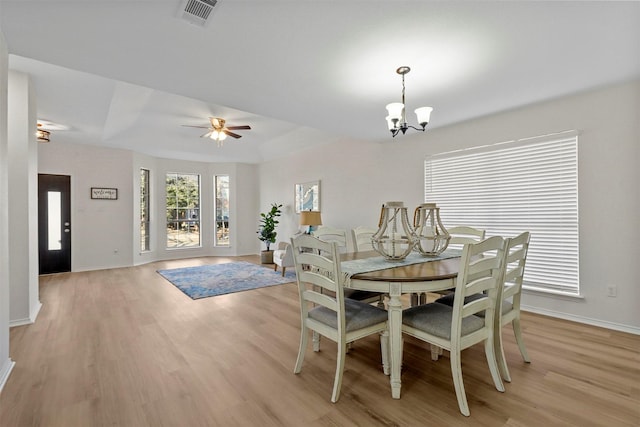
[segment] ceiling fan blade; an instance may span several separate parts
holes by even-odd
[[[233,130],[249,130],[252,128],[248,125],[241,125],[239,126],[227,126],[226,129]]]
[[[209,130],[211,131],[209,131],[206,133],[200,136],[201,138],[206,137],[210,137],[213,131]]]
[[[182,125],[182,126],[187,127],[202,128],[207,129],[210,127],[208,126],[199,126],[187,125]]]
[[[227,129],[223,129],[223,132],[229,136],[230,136],[237,139],[242,137],[241,135],[231,132],[228,130]]]

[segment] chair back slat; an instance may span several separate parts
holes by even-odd
[[[472,243],[476,243],[485,239],[485,235],[486,231],[481,229],[474,228],[469,226],[457,226],[453,227],[447,228],[447,231],[450,235],[450,239],[449,244],[458,245],[462,245]]]
[[[347,248],[347,234],[345,229],[341,229],[335,228],[328,226],[320,226],[312,232],[313,236],[325,242],[336,242],[339,248],[339,252],[346,252]]]
[[[488,297],[480,299],[474,300],[470,302],[463,305],[462,310],[462,317],[464,318],[469,316],[474,315],[490,308],[492,305]]]

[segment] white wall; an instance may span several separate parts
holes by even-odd
[[[0,27],[0,392],[6,382],[15,363],[9,358],[9,315],[10,311],[9,296],[9,266],[10,262],[9,245],[9,233],[8,210],[9,203],[8,192],[8,157],[7,126],[8,70],[8,49]]]
[[[134,184],[134,228],[133,232],[135,253],[134,264],[139,264],[156,260],[209,256],[237,256],[257,253],[258,239],[252,240],[248,238],[249,225],[256,217],[258,195],[256,181],[256,166],[232,163],[208,163],[178,160],[156,158],[135,153],[133,170]],[[198,173],[201,178],[201,210],[200,217],[203,224],[201,228],[201,247],[193,248],[166,249],[166,240],[165,181],[167,173]],[[229,175],[231,197],[230,204],[231,220],[229,225],[230,231],[230,247],[214,246],[214,233],[213,226],[215,215],[215,194],[214,179],[216,175]],[[151,251],[142,253],[138,250],[140,243],[138,231],[139,214],[137,200],[139,200],[139,177],[140,167],[150,170],[151,216]]]
[[[63,131],[52,134],[52,142],[38,145],[39,173],[71,175],[72,271],[80,271],[129,266],[158,260],[210,256],[233,256],[259,253],[259,244],[255,232],[257,225],[257,203],[258,197],[255,165],[220,163],[208,163],[156,158],[125,150],[65,143]],[[213,247],[213,228],[202,226],[201,248],[166,249],[165,177],[167,172],[196,173],[201,174],[201,217],[204,222],[215,217],[213,177],[217,174],[230,175],[232,195],[231,208],[235,213],[235,221],[230,222],[231,242],[230,247]],[[140,168],[150,169],[151,201],[151,251],[141,253],[139,230],[139,176]],[[118,200],[90,200],[90,187],[118,188]]]
[[[638,219],[640,212],[640,174],[638,166],[640,158],[640,81],[628,83],[562,98],[454,125],[396,137],[382,144],[346,140],[260,165],[259,177],[262,209],[272,202],[284,203],[286,210],[279,229],[279,240],[287,240],[297,229],[297,215],[292,212],[294,183],[321,179],[321,210],[324,224],[345,228],[361,225],[376,226],[381,204],[393,200],[404,201],[410,210],[423,201],[424,188],[423,163],[427,155],[451,150],[552,133],[572,129],[580,130],[579,144],[580,285],[583,298],[563,298],[531,293],[525,294],[523,304],[530,310],[603,326],[640,333],[640,292],[633,264],[640,256],[640,229]],[[607,283],[617,284],[618,297],[607,297]],[[437,125],[437,107],[432,117],[432,123]]]
[[[133,182],[131,174],[133,154],[127,150],[108,149],[84,145],[64,143],[64,131],[51,133],[51,142],[47,144],[38,144],[39,173],[66,175],[71,176],[71,211],[72,271],[81,271],[128,266],[132,265],[133,248],[131,244],[132,216]],[[118,188],[118,200],[98,200],[90,198],[90,187]]]
[[[234,253],[238,255],[255,254],[259,253],[261,244],[256,233],[258,229],[259,211],[259,189],[257,177],[258,166],[247,164],[235,164],[235,175],[231,177],[232,193],[231,205],[235,212],[236,223],[234,228],[232,227],[231,231],[235,237],[231,243],[236,246]]]
[[[38,221],[37,144],[35,132],[37,122],[35,96],[29,75],[10,70],[8,82],[8,154],[9,212],[9,245],[11,253],[11,262],[9,267],[10,289],[10,326],[17,326],[34,322],[41,307],[39,299],[38,266]]]

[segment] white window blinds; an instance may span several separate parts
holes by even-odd
[[[497,235],[511,238],[524,231],[531,231],[531,240],[524,277],[524,287],[548,292],[579,295],[578,201],[577,132],[568,131],[553,135],[503,143],[431,156],[425,160],[425,202],[437,203],[445,227],[465,225],[486,230],[486,237]]]

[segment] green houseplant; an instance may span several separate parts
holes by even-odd
[[[275,230],[279,222],[277,219],[281,214],[281,209],[282,205],[280,204],[272,203],[270,211],[264,213],[260,213],[260,227],[257,232],[259,240],[264,242],[266,246],[266,251],[262,251],[261,258],[261,263],[273,263],[273,251],[270,250],[270,245],[276,241],[277,232]]]

